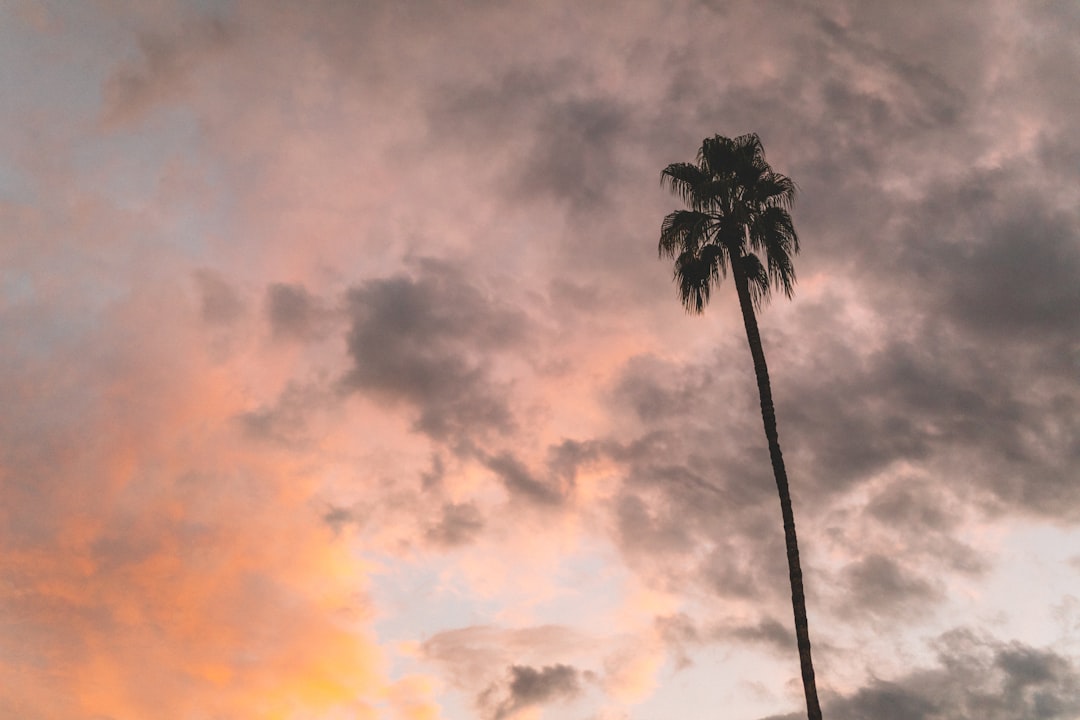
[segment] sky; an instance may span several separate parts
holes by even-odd
[[[804,717],[779,508],[761,424],[753,370],[733,286],[721,285],[703,316],[686,315],[656,245],[662,218],[680,205],[658,182],[666,164],[692,160],[704,137],[759,133],[771,165],[797,182],[798,282],[794,299],[776,298],[759,316],[795,509],[819,690],[829,720],[1080,718],[1080,473],[1080,6],[1071,0],[892,3],[850,0],[570,1],[0,0],[0,718],[26,720],[537,720],[784,719]]]

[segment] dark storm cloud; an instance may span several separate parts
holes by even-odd
[[[344,379],[346,388],[408,403],[417,411],[416,429],[436,439],[463,439],[468,435],[490,431],[505,433],[512,429],[514,421],[504,388],[491,376],[491,355],[524,342],[528,324],[524,314],[485,295],[454,267],[433,261],[420,261],[415,275],[368,280],[348,292],[347,307],[351,325],[346,341],[353,366]]]
[[[714,595],[744,598],[778,597],[786,579],[781,533],[776,522],[777,503],[761,428],[748,355],[737,340],[723,342],[713,364],[680,367],[645,357],[629,361],[611,399],[618,406],[628,407],[649,431],[633,443],[600,445],[608,457],[624,464],[627,482],[612,507],[619,545],[633,566],[672,588],[697,583]],[[796,495],[813,501],[799,507],[826,506],[852,483],[867,482],[896,460],[948,473],[948,453],[965,432],[976,449],[987,439],[968,424],[967,413],[994,415],[995,399],[983,397],[952,369],[945,373],[918,369],[922,359],[904,348],[870,356],[871,363],[839,348],[829,354],[829,369],[796,367],[799,386],[780,410],[781,432]],[[987,559],[952,536],[958,519],[965,516],[962,487],[951,487],[947,482],[899,477],[871,497],[865,511],[904,553],[895,559],[883,556],[860,535],[864,517],[812,518],[811,525],[837,524],[836,542],[845,543],[857,558],[834,580],[846,600],[835,610],[849,618],[913,617],[936,604],[944,596],[939,584],[910,567],[977,574],[986,571]],[[859,378],[862,372],[870,372],[858,392],[838,391],[831,383]],[[753,628],[744,628],[723,639],[750,639]],[[769,635],[779,648],[780,633]],[[954,424],[951,437],[941,435]]]
[[[446,473],[445,463],[442,456],[436,453],[432,456],[430,469],[421,473],[421,485],[424,490],[434,490],[440,488],[445,477]]]
[[[1064,720],[1080,714],[1080,672],[1069,658],[1052,649],[1036,648],[1018,642],[1006,643],[979,636],[967,630],[954,630],[937,639],[938,667],[917,670],[894,680],[875,679],[868,685],[849,695],[828,699],[823,703],[826,716],[840,720],[875,718],[882,720],[935,720],[939,718],[978,718],[988,720],[1012,720],[1017,717],[1044,720]],[[800,715],[792,714],[769,720],[795,720]]]

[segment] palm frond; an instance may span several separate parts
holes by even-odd
[[[759,204],[769,206],[777,206],[790,210],[793,206],[797,188],[794,182],[783,174],[770,171],[765,174],[754,184],[752,193],[754,201]]]
[[[674,163],[668,165],[661,173],[661,185],[677,196],[690,207],[699,208],[698,196],[699,188],[711,178],[699,167],[690,163]]]
[[[768,274],[773,287],[783,292],[788,299],[793,298],[796,275],[790,254],[786,252],[768,252]]]
[[[735,203],[738,190],[738,185],[733,178],[726,176],[715,176],[700,184],[698,192],[698,198],[700,207],[727,213]]]
[[[764,253],[767,258],[767,267],[769,280],[773,287],[784,292],[789,299],[793,296],[796,277],[792,259],[799,249],[798,237],[789,213],[779,206],[768,206],[756,216],[749,230],[751,246],[757,251]]]
[[[696,252],[699,247],[708,240],[712,220],[709,215],[695,210],[678,210],[667,215],[662,222],[661,232],[658,247],[658,253],[661,257],[665,256],[673,258],[685,250]]]
[[[747,133],[733,138],[732,143],[738,148],[740,152],[750,164],[760,167],[767,167],[763,145],[759,136],[755,133]]]
[[[721,135],[717,135],[712,138],[706,138],[698,152],[698,165],[712,178],[731,174],[737,164],[738,149],[734,141]]]
[[[723,249],[716,245],[706,245],[698,254],[687,250],[676,258],[674,268],[674,278],[678,286],[680,298],[687,312],[701,314],[708,303],[713,285],[717,284],[726,273],[726,260]]]
[[[780,249],[793,256],[799,252],[799,240],[790,213],[784,208],[777,206],[768,206],[753,215],[748,228],[750,243],[754,250],[770,253],[776,249]]]
[[[739,258],[741,270],[747,281],[753,306],[757,310],[761,310],[769,300],[771,290],[767,271],[757,256],[751,253]]]
[[[740,184],[744,189],[749,190],[757,185],[763,177],[771,173],[771,169],[765,159],[764,150],[759,137],[753,133],[736,137],[733,142],[736,148],[735,156],[737,161],[733,171]]]

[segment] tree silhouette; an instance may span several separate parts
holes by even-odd
[[[747,134],[732,139],[718,135],[704,140],[694,163],[673,163],[663,169],[660,181],[689,206],[668,214],[661,225],[659,255],[674,260],[674,276],[683,305],[689,313],[702,313],[712,290],[730,271],[734,278],[757,381],[763,422],[782,511],[798,651],[809,720],[822,719],[816,688],[795,526],[788,482],[779,444],[769,378],[755,313],[765,305],[774,287],[791,298],[796,277],[791,258],[798,250],[798,238],[789,213],[796,191],[793,181],[770,168],[757,134]]]

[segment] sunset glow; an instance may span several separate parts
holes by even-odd
[[[783,531],[746,334],[730,276],[699,317],[685,314],[657,245],[662,219],[680,204],[658,181],[668,163],[691,161],[705,137],[759,133],[772,166],[796,181],[797,286],[758,313],[796,515],[819,691],[828,720],[1080,718],[1080,254],[1079,14],[1073,2],[898,3],[745,1],[460,3],[315,0],[11,0],[0,4],[0,676],[0,720],[466,720],[804,719]]]

